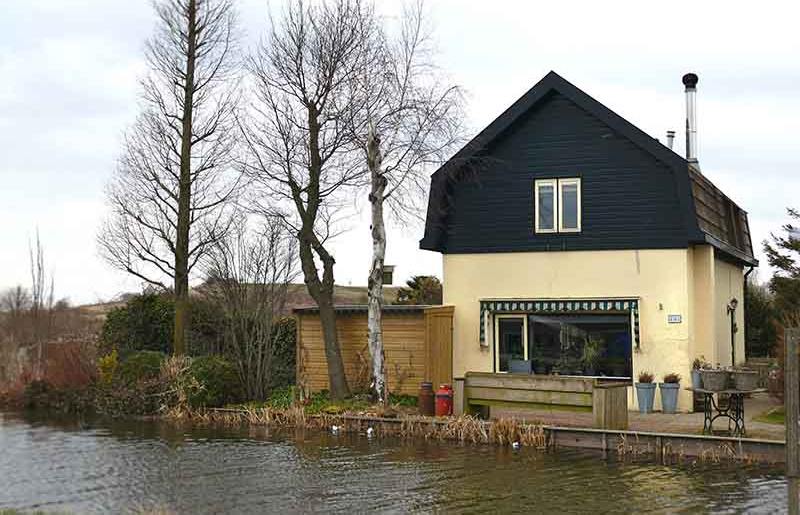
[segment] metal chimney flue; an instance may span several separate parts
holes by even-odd
[[[696,108],[696,87],[699,80],[698,76],[693,73],[688,73],[683,76],[682,81],[685,87],[686,101],[686,158],[690,163],[698,165],[697,152],[697,131]]]
[[[668,130],[666,135],[668,148],[673,149],[675,135],[675,131],[671,130]]]

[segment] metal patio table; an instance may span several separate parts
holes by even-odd
[[[760,388],[752,390],[742,390],[730,389],[715,391],[688,387],[687,390],[703,395],[704,415],[704,419],[703,434],[712,434],[712,428],[713,424],[718,418],[728,419],[728,431],[732,436],[739,437],[746,437],[744,405],[744,399],[745,395],[757,393],[766,392],[766,388]],[[722,406],[716,395],[728,395],[728,401],[727,406]]]

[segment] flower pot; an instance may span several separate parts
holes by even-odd
[[[639,412],[643,414],[653,412],[653,405],[655,394],[656,383],[640,383],[635,383]]]
[[[692,387],[694,389],[699,389],[703,388],[702,375],[700,369],[692,369],[691,373]]]
[[[679,388],[680,384],[678,383],[659,383],[659,387],[661,394],[662,408],[662,412],[672,414],[676,413]]]
[[[721,391],[727,389],[729,378],[729,372],[725,370],[715,369],[710,369],[706,370],[702,370],[701,372],[703,387],[704,389],[712,391]]]
[[[759,379],[757,371],[747,370],[735,370],[732,374],[735,387],[737,390],[746,391],[754,390],[758,388],[758,383]]]

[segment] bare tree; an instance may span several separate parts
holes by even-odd
[[[25,331],[26,319],[31,307],[31,298],[29,290],[21,285],[5,290],[0,298],[0,321],[2,321],[3,334],[0,334],[0,344],[7,338],[10,343],[19,343],[24,339]]]
[[[244,136],[251,156],[247,169],[270,204],[257,203],[257,209],[277,215],[296,234],[302,271],[308,291],[319,307],[332,398],[341,398],[349,394],[336,332],[336,320],[333,302],[335,260],[327,245],[337,228],[337,217],[363,180],[364,170],[346,122],[364,104],[363,89],[357,88],[357,80],[380,54],[370,44],[379,28],[371,9],[356,0],[335,0],[311,5],[293,1],[280,16],[272,21],[271,31],[249,63],[254,89],[253,118],[242,124]]]
[[[232,0],[158,0],[154,3],[158,21],[156,33],[146,44],[146,57],[149,73],[142,83],[142,112],[126,135],[122,157],[107,194],[112,213],[98,237],[102,254],[114,266],[160,289],[173,288],[175,296],[174,353],[185,353],[188,318],[189,277],[194,267],[210,247],[226,234],[231,222],[227,207],[237,191],[238,179],[232,168],[238,133],[234,124],[238,96],[237,25]]]
[[[396,222],[405,224],[419,217],[426,196],[431,168],[444,162],[461,140],[462,96],[460,88],[450,83],[433,65],[433,45],[423,19],[422,2],[406,5],[398,27],[387,27],[380,34],[382,38],[371,42],[372,47],[382,50],[376,64],[381,67],[366,70],[357,83],[367,100],[351,119],[354,140],[362,151],[369,173],[370,185],[368,197],[371,209],[372,262],[368,282],[368,340],[372,363],[372,387],[380,402],[387,399],[382,331],[383,271],[386,248],[386,235],[384,207],[388,208]]]
[[[224,316],[223,338],[226,351],[235,362],[240,379],[248,399],[265,399],[272,382],[273,361],[278,343],[286,336],[280,332],[287,330],[286,326],[278,323],[284,311],[288,286],[295,277],[296,241],[280,223],[268,223],[259,231],[252,233],[241,225],[226,238],[217,242],[207,256],[207,279],[204,292],[221,310]]]
[[[52,273],[48,273],[45,266],[44,251],[37,228],[35,246],[29,244],[29,251],[31,282],[30,313],[33,340],[37,349],[37,359],[34,372],[36,377],[41,377],[44,371],[45,351],[45,342],[52,334],[53,309],[54,301],[54,278]]]

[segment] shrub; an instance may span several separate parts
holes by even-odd
[[[203,387],[192,372],[192,359],[185,356],[171,356],[162,363],[159,379],[161,383],[161,409],[178,413],[183,412],[189,408],[195,398],[203,392]]]
[[[118,354],[116,348],[108,354],[99,358],[97,363],[98,375],[98,380],[101,385],[110,385],[117,375],[119,364]]]
[[[45,352],[46,356],[44,374],[43,379],[52,387],[65,390],[85,388],[95,380],[96,370],[94,363],[94,347],[91,342],[83,341],[70,341],[46,344]]]
[[[119,377],[125,384],[133,384],[139,381],[157,379],[160,374],[161,365],[166,356],[163,352],[145,350],[133,353],[127,356],[120,364],[118,368]]]
[[[416,396],[404,394],[394,394],[390,393],[389,398],[390,404],[401,406],[410,407],[414,407],[418,405],[418,399]]]
[[[201,387],[198,391],[189,397],[189,403],[193,406],[220,407],[226,404],[239,401],[241,397],[241,390],[240,381],[235,368],[229,361],[218,355],[210,355],[192,359],[190,371]]]
[[[203,356],[213,354],[221,354],[224,350],[224,341],[222,329],[224,322],[224,314],[218,305],[212,301],[202,297],[190,297],[190,320],[187,353],[192,356]]]
[[[25,407],[31,409],[39,409],[69,413],[80,413],[86,411],[92,407],[92,401],[89,388],[57,388],[42,380],[34,380],[26,385],[23,394],[23,402]]]
[[[174,302],[165,295],[153,293],[145,293],[131,298],[124,307],[116,308],[109,312],[102,329],[101,336],[102,347],[108,351],[116,349],[124,356],[131,352],[146,350],[157,351],[170,354],[172,346],[172,338],[174,319]]]
[[[654,380],[654,374],[648,371],[643,371],[639,373],[638,379],[640,383],[652,383]]]
[[[170,354],[172,350],[172,341],[174,325],[174,300],[166,294],[145,293],[132,297],[125,306],[111,310],[107,316],[101,332],[101,346],[106,353],[116,349],[123,357],[129,353],[144,350],[151,350]],[[190,355],[202,355],[221,352],[222,336],[220,329],[222,322],[222,314],[216,305],[202,298],[190,297],[190,322],[188,334],[188,351]]]
[[[296,380],[296,326],[295,319],[291,317],[285,317],[278,321],[273,327],[274,354],[271,366],[270,381],[269,388],[271,389],[284,387],[294,385]]]
[[[99,385],[94,390],[94,409],[101,414],[113,417],[136,415],[152,415],[158,413],[161,407],[164,388],[161,380],[156,376],[155,378],[143,379],[136,382],[127,384],[117,381],[108,385]]]
[[[675,384],[680,383],[681,377],[679,374],[675,373],[669,373],[665,375],[664,374],[663,381],[664,383]]]
[[[294,404],[294,399],[295,391],[293,386],[286,386],[285,387],[277,388],[272,391],[266,402],[267,405],[273,408],[280,409],[286,409],[290,407]]]

